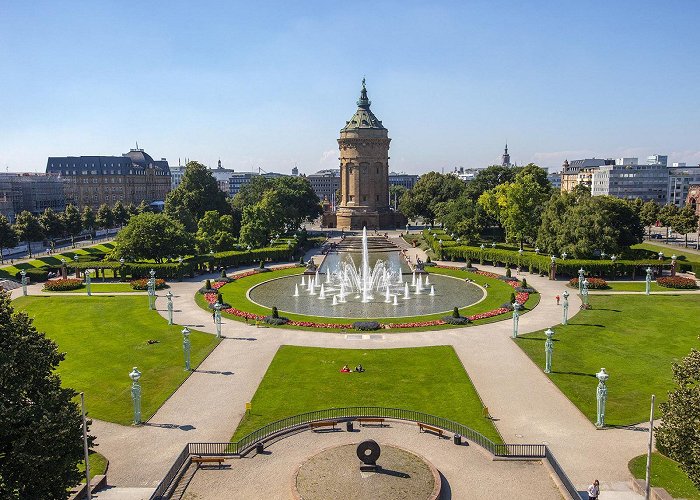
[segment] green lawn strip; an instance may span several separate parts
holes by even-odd
[[[88,456],[90,467],[90,479],[94,478],[96,475],[100,475],[104,474],[107,469],[108,461],[106,457],[96,452],[91,451]],[[78,468],[80,472],[84,475],[85,473],[85,461],[83,460],[78,463]],[[83,478],[80,483],[85,483],[85,478]]]
[[[271,272],[255,274],[230,283],[219,289],[227,303],[240,310],[261,315],[267,315],[271,313],[270,309],[253,303],[246,296],[248,290],[255,285],[274,278],[299,274],[304,271],[300,268],[290,268]],[[500,280],[459,270],[431,267],[429,272],[463,279],[468,277],[474,280],[479,285],[489,284],[488,292],[486,298],[477,304],[460,309],[460,314],[469,316],[499,308],[503,304],[510,301],[510,294],[514,292],[514,288]],[[448,313],[438,313],[429,315],[397,318],[368,318],[383,323],[401,323],[436,320],[443,317]],[[284,316],[292,320],[322,323],[352,323],[355,319],[335,319],[284,312]],[[406,329],[396,329],[392,331],[416,331],[433,330],[443,328],[455,328],[454,324],[438,326]],[[539,301],[539,294],[533,294],[526,304],[527,310],[532,309]],[[476,321],[470,324],[480,324],[503,320],[504,315],[494,317]],[[196,303],[201,307],[208,310],[208,305],[203,295],[197,294],[195,298]],[[223,316],[241,321],[244,319],[223,312]],[[284,325],[285,328],[308,330],[309,328]],[[336,329],[323,329],[327,331],[341,331]]]
[[[624,282],[608,281],[609,289],[601,290],[591,290],[594,292],[599,293],[623,291],[630,291],[643,292],[646,290],[644,281]],[[673,292],[685,290],[679,290],[663,287],[652,281],[650,291],[654,292],[665,291],[671,291]],[[576,287],[576,293],[578,293],[578,289]]]
[[[146,293],[146,291],[134,290],[129,283],[97,283],[93,282],[91,285],[91,293],[128,293],[135,292]],[[67,291],[58,291],[44,292],[47,293],[75,293],[86,292],[86,286],[82,285],[81,287],[75,290]]]
[[[243,418],[231,440],[237,440],[254,430],[279,419],[310,411],[336,407],[361,406],[379,406],[414,410],[439,416],[459,422],[481,433],[496,442],[502,442],[493,423],[482,415],[483,405],[462,364],[451,346],[439,346],[419,348],[381,349],[335,349],[282,346],[273,359],[252,400],[252,410]],[[361,363],[366,370],[362,373],[339,373],[345,363],[352,368]]]
[[[567,326],[557,325],[552,327],[555,332],[551,379],[574,404],[593,422],[596,415],[596,373],[604,366],[609,374],[606,425],[627,425],[644,421],[648,416],[649,401],[652,394],[663,400],[673,387],[671,364],[685,356],[697,345],[696,311],[700,309],[700,295],[619,295],[590,295],[591,310],[582,311],[572,318]],[[521,336],[517,342],[539,368],[544,366],[544,336],[541,331]]]
[[[67,354],[57,369],[64,385],[85,393],[86,407],[91,417],[127,425],[132,421],[131,383],[128,374],[135,365],[142,373],[142,417],[144,421],[151,417],[189,374],[184,369],[181,327],[176,325],[168,326],[167,321],[156,312],[148,309],[146,297],[125,295],[117,296],[76,296],[44,295],[20,297],[12,302],[18,310],[27,312],[34,319],[35,327],[57,343],[60,351]],[[215,336],[193,330],[191,336],[191,363],[194,368],[208,355],[218,342]],[[147,344],[152,339],[159,343]]]
[[[65,259],[69,263],[73,261],[75,255],[81,256],[104,253],[109,253],[115,246],[110,243],[104,243],[88,247],[70,250],[48,256],[36,258],[27,262],[4,266],[0,268],[0,279],[15,279],[18,272],[23,269],[50,267],[58,267],[62,264],[61,259]]]
[[[692,482],[677,462],[657,452],[652,453],[651,474],[651,486],[663,488],[671,495],[675,498],[684,498],[690,500],[700,500],[700,490]],[[644,481],[646,477],[646,464],[647,454],[634,457],[629,463],[629,469],[633,476]]]
[[[646,243],[637,244],[631,247],[634,249],[642,249],[657,253],[662,252],[667,260],[669,258],[674,254],[679,257],[679,261],[700,263],[700,254],[685,252],[679,248],[662,246]]]

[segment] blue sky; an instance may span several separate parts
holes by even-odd
[[[700,35],[695,24],[700,15],[700,1],[679,1],[381,2],[107,2],[25,2],[0,0],[0,168],[12,171],[44,170],[48,155],[121,154],[136,142],[155,158],[166,157],[172,165],[187,157],[213,166],[219,158],[229,168],[288,172],[296,163],[303,173],[337,166],[337,133],[354,112],[362,77],[366,76],[373,111],[390,131],[392,170],[409,172],[483,166],[496,162],[507,138],[513,160],[555,167],[566,158],[669,155],[669,160],[700,164],[699,78],[700,68]]]

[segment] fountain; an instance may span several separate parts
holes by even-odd
[[[326,298],[325,293],[325,288],[323,282],[320,287],[319,299],[322,300],[323,300]]]
[[[415,286],[416,284],[416,274],[415,269],[412,274],[412,279],[411,286]]]
[[[409,287],[408,282],[405,282],[404,285],[404,299],[407,300],[409,299]]]
[[[434,285],[431,285],[430,290],[430,291],[429,295],[431,296],[435,296],[435,292]]]
[[[298,284],[295,284],[295,289],[294,296],[297,297],[299,296],[299,293]]]
[[[306,286],[305,277],[303,274],[301,280],[301,285],[302,287]]]
[[[338,297],[337,295],[333,295],[332,301],[332,305],[335,306],[339,305],[338,304]]]
[[[387,285],[385,296],[385,301],[386,303],[390,303],[391,302],[391,298],[390,291],[389,287]]]
[[[399,296],[395,295],[393,297],[393,305],[398,305],[398,297]]]
[[[429,281],[429,277],[430,276],[426,275],[425,282],[425,286],[428,286],[430,284]]]

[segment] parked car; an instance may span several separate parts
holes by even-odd
[[[651,239],[663,239],[663,237],[662,235],[658,233],[655,233],[651,235]]]

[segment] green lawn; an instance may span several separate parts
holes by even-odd
[[[665,258],[668,259],[674,254],[679,257],[685,257],[679,260],[683,262],[691,262],[700,263],[700,254],[689,252],[685,252],[681,248],[661,246],[646,242],[632,246],[633,249],[642,249],[651,251],[656,253],[663,252]]]
[[[91,285],[91,293],[118,293],[137,292],[148,293],[145,291],[134,290],[129,283],[97,283],[93,282]],[[45,292],[48,293],[86,293],[86,286],[84,285],[79,289],[68,291]]]
[[[460,309],[460,315],[469,316],[499,308],[504,303],[510,301],[510,294],[514,292],[514,288],[500,280],[459,270],[430,267],[429,273],[439,274],[461,278],[470,278],[480,285],[489,284],[487,297],[477,304]],[[227,284],[220,289],[225,301],[240,310],[261,315],[270,315],[270,309],[255,304],[248,300],[246,293],[252,287],[262,282],[278,277],[299,274],[304,270],[300,268],[291,268],[270,272],[255,274]],[[399,318],[366,318],[382,323],[427,321],[443,318],[446,313],[439,313],[430,315]],[[335,321],[331,319],[284,312],[284,316],[293,320],[302,321],[350,323],[355,320],[346,318]],[[393,331],[410,331],[433,330],[444,328],[455,328],[454,324],[428,327],[407,329],[397,329]],[[539,303],[539,294],[532,294],[526,304],[526,309],[524,313],[533,308]],[[507,316],[502,315],[476,321],[470,324],[480,324],[503,320]],[[200,307],[208,310],[208,305],[203,295],[197,293],[195,300]],[[242,321],[239,317],[224,313],[222,316]],[[304,329],[308,328],[285,325],[283,328]],[[330,328],[323,331],[335,331]]]
[[[170,326],[157,312],[149,310],[146,296],[76,296],[45,295],[20,297],[12,302],[17,310],[25,311],[32,317],[37,328],[58,343],[59,350],[66,353],[65,359],[57,368],[64,385],[85,393],[86,407],[91,417],[122,424],[129,424],[133,418],[130,391],[131,382],[128,375],[135,365],[142,373],[142,420],[147,420],[188,376],[184,369],[181,327],[176,325]],[[197,366],[219,342],[213,335],[192,331],[191,338],[192,345],[191,358],[193,367]],[[158,340],[153,344],[146,343],[149,339]]]
[[[673,386],[671,364],[687,355],[693,347],[698,348],[697,313],[700,308],[700,295],[617,295],[590,295],[591,310],[582,311],[572,318],[567,326],[555,325],[554,347],[551,379],[562,391],[591,421],[595,421],[597,380],[594,375],[604,366],[609,374],[606,425],[626,425],[644,421],[648,416],[651,393],[663,401]],[[541,331],[521,336],[517,343],[540,368],[544,366],[544,336]]]
[[[652,487],[659,487],[663,488],[671,495],[675,498],[684,498],[690,500],[700,500],[700,490],[693,484],[677,462],[657,452],[652,453],[651,474],[651,483]],[[635,478],[645,480],[646,476],[646,454],[633,458],[629,463],[629,470]]]
[[[0,268],[0,279],[10,278],[15,279],[18,272],[23,269],[50,267],[57,267],[61,266],[61,258],[72,263],[75,255],[84,256],[99,253],[108,253],[114,248],[114,244],[110,243],[104,243],[88,247],[71,250],[67,250],[50,256],[44,256],[25,262],[14,265],[6,265]],[[8,258],[4,260],[8,263]]]
[[[447,418],[461,423],[483,434],[496,442],[502,441],[492,422],[482,416],[483,405],[464,368],[451,346],[391,349],[333,349],[281,346],[253,397],[251,412],[246,415],[231,439],[235,440],[268,423],[289,416],[310,411],[335,407],[358,406],[381,406],[415,410]],[[353,368],[360,363],[367,370],[363,373],[339,373],[344,363]]]
[[[643,292],[646,290],[644,281],[627,282],[607,281],[611,289],[599,290],[594,290],[595,293],[602,293],[624,291],[630,291]],[[687,291],[689,290],[674,289],[663,287],[652,281],[650,291],[653,292],[659,292],[663,291],[670,292],[678,292]]]
[[[91,451],[88,456],[90,467],[90,477],[91,479],[98,475],[104,474],[107,469],[108,463],[107,458],[97,452]],[[78,468],[80,472],[84,475],[85,473],[85,461],[83,460],[78,463]],[[86,482],[84,476],[81,482],[82,483]]]

